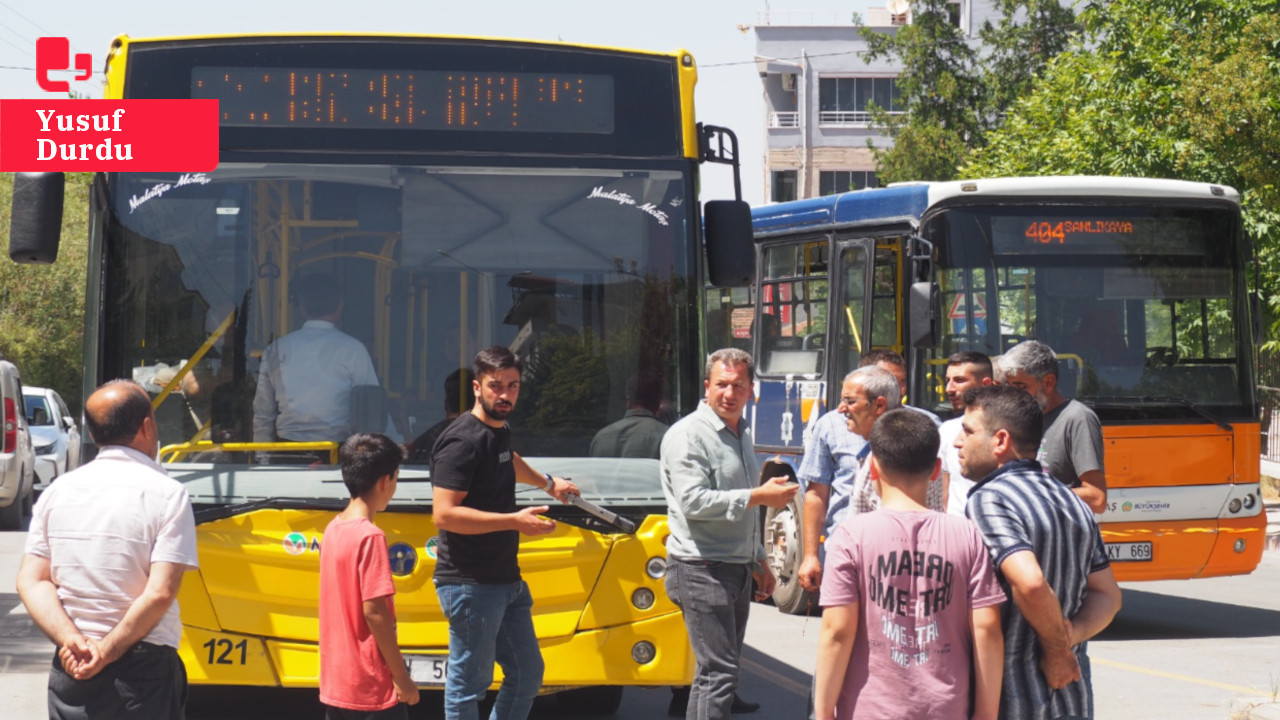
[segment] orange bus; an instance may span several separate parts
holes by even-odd
[[[1249,246],[1243,234],[1238,193],[1227,187],[1182,181],[1058,176],[908,184],[754,208],[757,272],[752,296],[741,289],[708,289],[708,344],[749,343],[758,360],[759,380],[753,418],[756,446],[761,454],[780,454],[798,466],[809,430],[823,412],[836,407],[842,378],[869,348],[893,348],[908,359],[909,402],[947,417],[952,411],[943,393],[946,358],[961,349],[996,355],[1027,338],[1044,341],[1060,355],[1062,392],[1091,406],[1103,423],[1109,508],[1097,518],[1120,580],[1187,578],[1250,573],[1260,561],[1266,530],[1259,483],[1260,428],[1254,376],[1257,313],[1245,286]],[[810,603],[795,577],[801,555],[799,494],[793,507],[770,514],[765,531],[780,583],[775,599],[782,608],[802,612]],[[744,320],[753,311],[755,327],[775,328],[770,337],[741,338]]]

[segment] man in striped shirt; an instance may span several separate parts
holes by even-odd
[[[1045,473],[1035,458],[1043,430],[1043,414],[1032,396],[1008,385],[972,388],[964,393],[966,410],[957,444],[963,476],[980,479],[968,497],[967,516],[978,525],[1007,594],[1015,603],[1002,619],[1005,642],[1004,678],[1000,711],[1001,719],[1093,718],[1093,704],[1085,642],[1107,626],[1121,607],[1121,595],[1106,555],[1097,524],[1090,509],[1064,485]]]

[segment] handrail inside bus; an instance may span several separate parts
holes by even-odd
[[[844,309],[846,316],[848,322],[856,344],[858,353],[862,354],[862,343],[856,322],[854,318],[850,307],[846,305]]]
[[[152,402],[153,409],[158,409],[163,402],[212,347],[215,342],[223,336],[234,320],[236,312],[234,308],[206,340],[178,370]]]
[[[331,464],[337,464],[338,443],[330,441],[298,442],[237,442],[215,443],[208,440],[167,445],[160,449],[159,454],[162,458],[169,455],[163,462],[177,462],[194,452],[240,452],[271,451],[284,452],[329,451]]]

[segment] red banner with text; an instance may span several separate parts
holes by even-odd
[[[0,99],[0,172],[68,171],[73,172],[205,172],[214,170],[218,163],[218,101],[209,99],[159,100],[100,100],[78,99],[38,100]]]

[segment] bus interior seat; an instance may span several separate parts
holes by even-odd
[[[1142,387],[1145,393],[1160,396],[1182,397],[1196,403],[1215,404],[1230,403],[1239,396],[1235,371],[1233,367],[1216,365],[1179,365],[1148,370],[1143,376]]]

